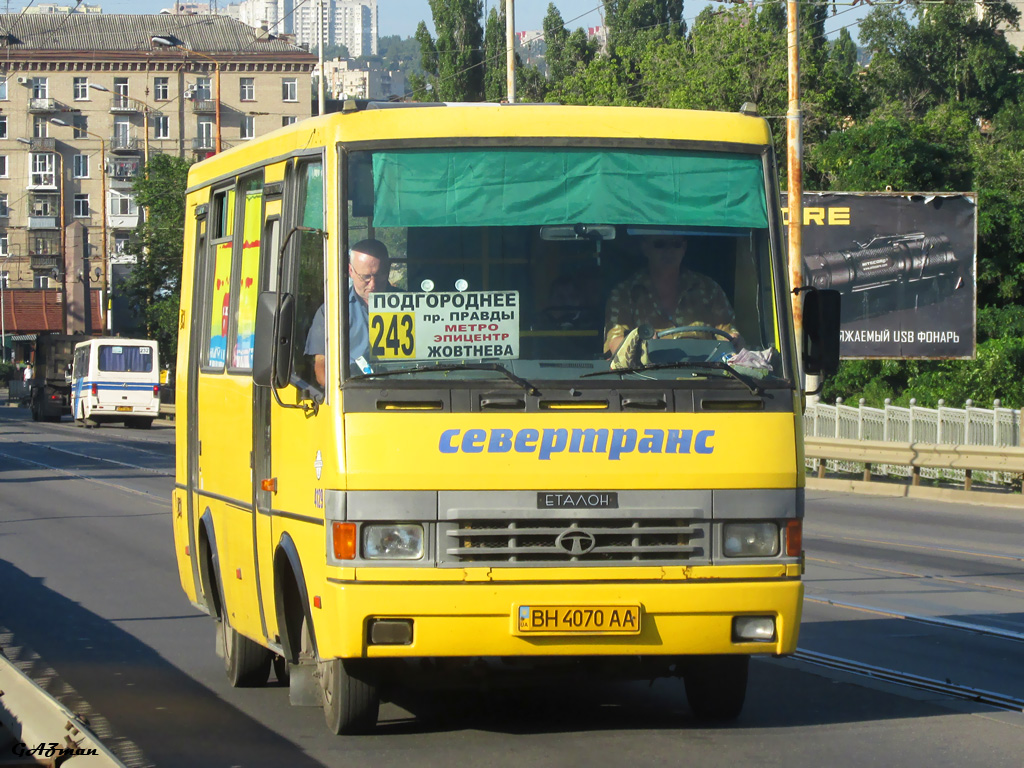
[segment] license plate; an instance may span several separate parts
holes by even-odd
[[[121,412],[132,412],[133,408],[130,406],[116,406],[116,411]]]
[[[572,605],[518,605],[516,609],[516,634],[640,634],[640,611],[638,605],[592,605],[588,606]]]

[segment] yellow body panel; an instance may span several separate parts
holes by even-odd
[[[402,489],[473,490],[526,488],[540,490],[619,489],[793,488],[797,474],[793,414],[742,413],[630,415],[606,413],[572,413],[563,411],[556,414],[528,414],[510,415],[397,413],[346,414],[345,433],[350,457],[347,469],[348,490]],[[489,435],[498,429],[518,431],[533,429],[540,435],[548,429],[605,429],[611,442],[614,430],[632,430],[638,439],[648,430],[712,433],[701,446],[712,451],[700,454],[692,444],[688,453],[640,453],[637,446],[615,459],[608,453],[560,451],[542,459],[538,444],[533,452],[509,451],[469,453],[443,453],[470,430],[482,430]]]

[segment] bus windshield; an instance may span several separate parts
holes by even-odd
[[[628,381],[736,380],[721,364],[735,365],[767,386],[786,381],[775,287],[778,254],[773,253],[765,160],[761,153],[592,146],[474,146],[403,148],[347,152],[348,313],[348,376],[459,380],[502,377],[495,367],[527,380],[580,380],[592,375]]]

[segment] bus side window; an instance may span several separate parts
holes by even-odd
[[[263,213],[263,171],[241,180],[240,192],[244,197],[243,202],[242,219],[239,223],[241,231],[241,253],[238,266],[239,272],[232,288],[238,295],[234,307],[233,338],[231,344],[230,366],[233,370],[248,371],[252,370],[256,307],[259,288],[258,284],[261,254],[261,240],[260,236]]]
[[[325,385],[323,369],[318,370],[317,357],[322,358],[321,363],[326,361],[328,328],[326,321],[324,239],[318,232],[298,231],[292,234],[290,242],[290,280],[295,298],[295,337],[293,347],[293,369],[298,377],[313,386],[323,390]],[[296,206],[292,226],[300,226],[320,230],[324,230],[324,198],[322,162],[318,159],[299,163],[292,178],[296,193],[291,197]]]
[[[206,307],[203,330],[202,365],[204,369],[224,370],[227,353],[227,338],[230,304],[230,283],[232,271],[232,256],[235,190],[231,188],[214,192],[209,247],[202,257],[206,263],[202,273],[204,297],[202,304]]]

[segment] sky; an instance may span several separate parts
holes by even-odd
[[[428,0],[378,0],[380,35],[397,34],[404,38],[414,34],[419,21],[426,21],[432,30],[430,7]],[[601,23],[601,10],[603,6],[602,0],[553,0],[569,28],[597,26]],[[517,31],[540,30],[549,4],[552,0],[515,0],[515,26]],[[505,0],[484,0],[485,18],[490,7],[502,7]]]
[[[419,21],[425,21],[433,33],[432,19],[428,0],[378,0],[379,22],[379,34],[383,36],[396,34],[404,38],[414,34]],[[601,11],[603,4],[601,0],[553,0],[568,28],[597,26],[602,23]],[[100,5],[105,13],[158,13],[162,8],[173,7],[174,0],[83,0],[87,3]],[[515,26],[517,31],[540,30],[550,0],[515,0]],[[849,25],[850,34],[857,40],[857,25],[866,13],[866,3],[851,9],[850,0],[839,0],[839,14],[825,25],[828,32],[835,32],[840,26]],[[686,4],[686,20],[692,22],[693,18],[710,3],[706,0],[689,0]],[[5,0],[0,0],[0,10],[18,11],[25,3],[6,0],[6,7],[2,4]],[[505,0],[484,0],[485,14],[491,6],[504,6]],[[217,0],[219,5],[225,6],[232,0]],[[68,5],[72,0],[55,0]]]

